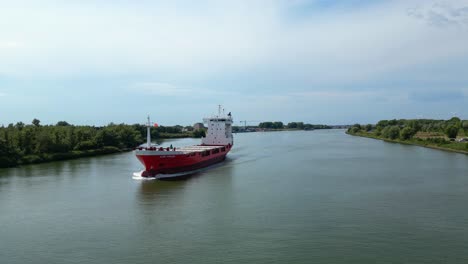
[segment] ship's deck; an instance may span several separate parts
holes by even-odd
[[[148,154],[153,153],[151,154],[165,155],[174,154],[179,155],[188,154],[196,152],[202,152],[206,151],[226,147],[224,146],[208,146],[198,145],[194,145],[192,146],[187,146],[179,148],[171,148],[173,149],[166,147],[152,147],[148,148],[142,147],[136,149],[138,154],[142,154],[144,153]]]
[[[183,153],[201,152],[208,150],[210,150],[223,147],[224,146],[207,146],[195,145],[193,146],[187,146],[179,148],[176,148],[176,151],[185,152]]]

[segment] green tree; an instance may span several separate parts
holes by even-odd
[[[464,129],[466,137],[467,136],[468,136],[467,132],[468,134],[468,120],[464,120],[462,123],[462,128]]]
[[[97,149],[99,148],[96,143],[95,141],[91,140],[88,140],[80,142],[73,148],[76,150],[88,150]]]
[[[8,143],[5,139],[0,139],[0,167],[7,167],[14,166],[18,164],[19,155],[19,151],[14,147],[9,144]]]
[[[193,137],[198,138],[204,137],[206,136],[205,132],[206,133],[204,129],[198,129],[200,130],[195,130],[191,133],[193,133]]]
[[[273,123],[273,127],[276,129],[283,129],[284,127],[284,126],[283,122],[277,121]]]
[[[400,128],[397,126],[386,126],[382,131],[382,135],[384,138],[395,139],[399,137],[400,133]]]
[[[289,123],[288,123],[287,127],[291,129],[297,128],[297,123],[295,122],[291,122]]]
[[[35,118],[32,120],[32,123],[34,126],[39,127],[40,125],[40,120],[39,120]]]
[[[400,134],[400,138],[403,140],[407,140],[413,137],[415,133],[414,132],[413,128],[409,127],[403,127],[405,128],[401,129]]]
[[[56,126],[70,126],[70,125],[68,122],[64,121],[60,121],[58,122],[57,122]]]
[[[353,126],[349,128],[348,131],[349,133],[354,134],[358,133],[360,131],[359,127]]]
[[[377,123],[376,127],[379,128],[383,129],[384,127],[388,126],[388,120],[381,120]]]
[[[389,138],[391,139],[395,139],[399,137],[400,133],[400,128],[397,126],[392,126],[389,131]]]
[[[375,135],[377,136],[381,136],[382,134],[382,128],[378,126],[377,126],[374,132]]]
[[[414,133],[416,133],[421,130],[422,126],[422,124],[417,120],[409,120],[406,125],[406,126],[411,128],[412,129]]]
[[[273,123],[271,122],[263,122],[259,124],[259,127],[262,128],[266,128],[268,129],[273,128]]]
[[[447,127],[445,131],[446,135],[450,138],[456,138],[458,133],[459,129],[456,125],[451,125]]]
[[[398,121],[395,119],[391,120],[389,120],[388,123],[389,126],[394,126],[398,124]]]
[[[452,125],[457,126],[459,129],[461,126],[461,122],[460,118],[456,117],[452,117],[451,119],[446,122]]]
[[[25,126],[26,125],[22,122],[18,122],[15,124],[15,128],[19,130],[20,132]]]
[[[48,153],[50,149],[51,151],[51,147],[53,144],[53,140],[51,136],[47,131],[43,130],[39,132],[36,139],[34,153],[39,155],[41,154]]]
[[[118,135],[115,130],[111,127],[108,126],[100,130],[96,135],[96,142],[100,147],[105,146],[112,146],[117,147],[119,146],[119,142]]]

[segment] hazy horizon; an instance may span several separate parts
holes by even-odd
[[[316,124],[333,124],[374,123],[382,119],[421,118],[448,119],[455,116],[468,120],[468,0],[429,1],[359,1],[287,0],[257,1],[169,1],[84,1],[76,2],[19,0],[2,3],[0,17],[0,124],[21,122],[30,123],[36,117],[44,124],[53,124],[62,120],[79,125],[104,125],[110,123],[144,123],[147,113],[160,125],[190,125],[216,112],[218,104],[222,104],[228,112],[232,112],[237,126],[241,120],[293,122],[297,121]]]

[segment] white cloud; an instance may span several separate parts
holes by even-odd
[[[424,21],[428,24],[432,26],[444,28],[449,27],[455,27],[467,29],[468,27],[468,3],[463,1],[453,2],[455,1],[443,1],[439,2],[435,2],[428,5],[428,4],[409,9],[408,10],[408,14],[416,18]]]

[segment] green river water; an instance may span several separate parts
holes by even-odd
[[[321,130],[317,131],[302,131],[236,134],[234,147],[226,161],[191,177],[175,181],[140,181],[132,179],[132,173],[142,168],[132,152],[120,154],[4,169],[0,169],[0,264],[56,263],[352,263],[468,263],[468,155],[397,144],[346,135],[343,130]],[[164,142],[176,146],[198,144],[199,139],[178,139]]]

